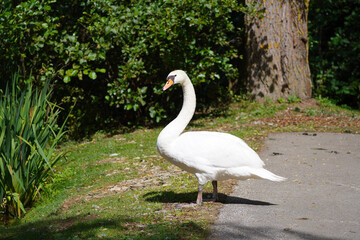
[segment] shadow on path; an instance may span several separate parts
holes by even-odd
[[[152,202],[169,203],[190,203],[194,202],[197,196],[197,192],[183,193],[176,193],[172,191],[153,191],[143,195],[146,201]],[[219,202],[223,203],[224,204],[236,204],[253,205],[266,206],[277,205],[272,203],[262,201],[254,200],[232,196],[228,196],[224,194],[220,193],[218,194],[219,198]],[[204,197],[209,196],[211,196],[211,193],[204,193]]]

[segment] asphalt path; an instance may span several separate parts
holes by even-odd
[[[232,194],[227,199],[212,229],[210,239],[229,239],[307,239],[311,240],[360,239],[360,134],[310,133],[283,133],[269,135],[266,141],[263,150],[259,155],[264,161],[267,169],[278,175],[288,178],[285,182],[274,182],[263,180],[255,180],[241,181]],[[221,181],[218,188],[221,192]]]

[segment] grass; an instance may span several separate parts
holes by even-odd
[[[210,225],[226,198],[231,192],[236,181],[226,181],[219,184],[221,203],[206,203],[202,206],[191,207],[188,203],[195,201],[197,192],[197,182],[195,177],[173,166],[159,156],[156,149],[156,139],[161,129],[140,129],[131,133],[109,136],[100,133],[93,136],[91,141],[78,143],[69,141],[61,146],[68,157],[57,163],[55,181],[49,184],[35,205],[22,220],[8,226],[0,226],[0,239],[205,239],[208,234]],[[262,140],[271,132],[300,131],[324,131],[360,133],[360,113],[335,106],[328,102],[311,100],[307,101],[287,103],[276,103],[268,102],[261,104],[244,101],[232,104],[228,111],[215,117],[204,116],[191,122],[188,130],[209,130],[229,132],[243,138],[253,149],[260,150]],[[206,198],[211,192],[211,184],[207,184],[204,190]]]

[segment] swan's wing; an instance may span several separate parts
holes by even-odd
[[[178,156],[182,156],[183,158],[194,159],[203,159],[201,164],[205,164],[211,167],[225,168],[246,166],[253,167],[262,167],[264,164],[256,152],[249,147],[243,140],[230,134],[215,132],[200,131],[196,132],[187,132],[180,135],[174,142],[173,148],[177,153]]]

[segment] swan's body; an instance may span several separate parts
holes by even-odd
[[[249,147],[243,140],[230,134],[218,132],[200,131],[188,132],[182,133],[185,128],[190,121],[195,111],[196,99],[194,88],[190,80],[184,71],[177,70],[170,73],[167,78],[167,82],[163,89],[165,90],[173,84],[178,83],[182,85],[184,97],[183,106],[178,116],[162,130],[157,139],[157,147],[160,155],[175,165],[186,171],[192,173],[197,177],[199,184],[199,192],[197,200],[197,204],[202,204],[202,193],[203,185],[212,180],[214,191],[214,200],[217,199],[217,180],[238,179],[243,180],[253,178],[267,179],[273,181],[281,181],[285,178],[276,175],[263,168],[264,164],[256,152]]]

